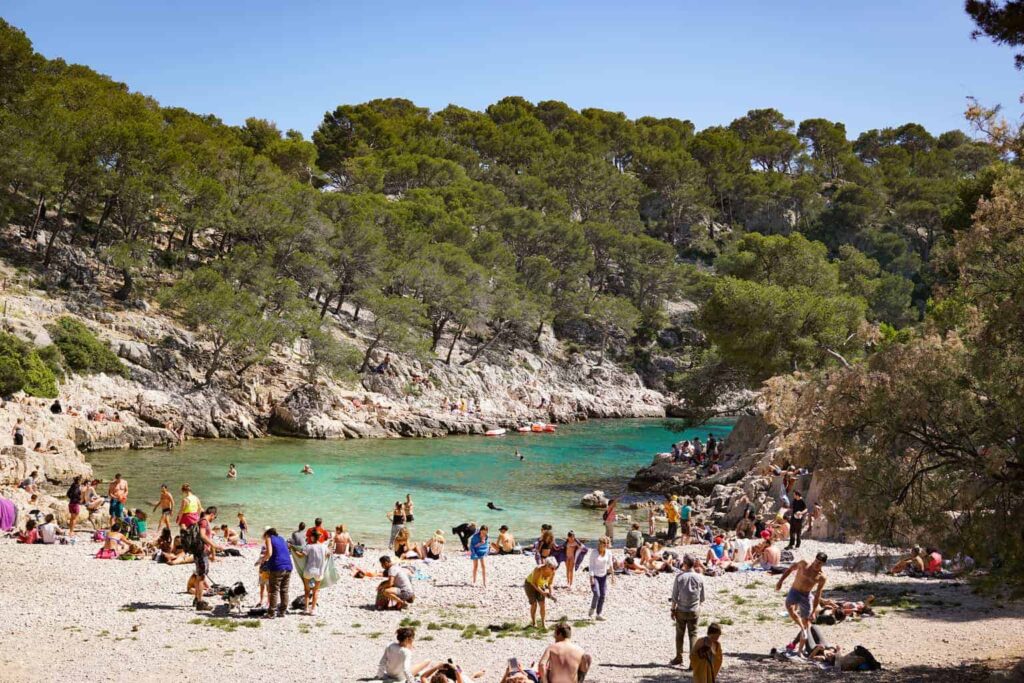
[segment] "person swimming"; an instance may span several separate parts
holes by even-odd
[[[307,464],[305,464],[301,472],[303,474],[310,475],[314,474],[314,473],[311,467]]]
[[[494,511],[503,511],[503,508],[497,506],[492,502],[488,502],[487,504],[487,508]]]
[[[522,461],[525,459],[518,448],[515,449],[515,454],[518,459],[518,460]]]

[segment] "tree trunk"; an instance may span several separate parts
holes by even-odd
[[[43,265],[44,269],[48,269],[51,263],[53,254],[53,250],[56,241],[62,231],[63,225],[64,200],[61,200],[58,210],[55,222],[44,256]]]
[[[224,347],[223,343],[216,346],[205,375],[205,381],[203,386],[208,387],[210,386],[216,373],[220,367],[220,360]]]
[[[125,301],[130,297],[133,289],[133,278],[129,269],[125,268],[121,270],[121,272],[123,279],[123,285],[112,295],[116,300]]]
[[[38,227],[45,214],[45,207],[44,196],[40,195],[37,205],[31,228],[29,232],[29,239],[34,240],[38,230]]]
[[[448,318],[444,318],[436,323],[432,323],[432,341],[430,349],[431,352],[435,352],[448,321]]]
[[[334,296],[328,293],[325,297],[323,304],[320,311],[320,319],[324,319],[327,311]]]
[[[496,333],[491,338],[474,350],[469,359],[462,362],[461,365],[466,366],[475,361],[483,351],[490,347],[507,329],[503,324]]]
[[[362,309],[361,305],[357,304],[354,310],[353,315],[353,319],[352,317],[353,322],[357,322],[361,311]]]
[[[105,224],[112,210],[115,195],[111,195],[106,200],[104,204],[104,208],[102,212],[96,228],[96,231],[90,248],[97,249],[99,244]]]
[[[374,352],[380,340],[379,336],[368,346],[358,373],[365,373],[369,366],[371,354]]]
[[[453,336],[452,340],[447,352],[445,360],[446,365],[451,365],[451,357],[455,346],[457,342],[461,337],[464,332],[466,325],[461,325]]]

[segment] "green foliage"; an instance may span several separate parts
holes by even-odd
[[[824,296],[806,286],[788,287],[723,277],[716,281],[713,292],[698,314],[698,323],[711,342],[719,348],[728,363],[749,373],[752,380],[759,381],[776,374],[819,366],[830,358],[829,350],[841,354],[851,348],[851,338],[859,328],[865,312],[865,305],[862,300],[844,295]]]
[[[71,371],[83,374],[105,373],[127,377],[130,373],[114,352],[87,327],[76,319],[64,316],[48,327],[55,344],[59,348],[67,367]]]
[[[38,352],[29,344],[9,334],[0,333],[0,396],[8,396],[22,390],[29,396],[42,397],[57,397],[57,378],[53,372],[40,357]]]

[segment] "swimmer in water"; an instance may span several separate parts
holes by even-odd
[[[515,454],[518,459],[518,460],[522,461],[524,460],[524,456],[523,456],[518,448],[516,448],[515,453]]]
[[[227,478],[233,479],[237,478],[237,472],[236,468],[234,464],[230,464],[229,469],[227,473]]]
[[[503,508],[498,507],[492,502],[488,502],[487,504],[487,508],[491,510],[498,511],[503,511]]]
[[[301,472],[303,474],[311,475],[314,474],[314,473],[311,467],[307,464],[305,464]]]

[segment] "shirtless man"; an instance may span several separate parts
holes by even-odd
[[[496,543],[492,543],[492,553],[501,554],[511,554],[515,547],[516,540],[505,524],[500,527]]]
[[[778,580],[776,590],[780,590],[789,575],[795,573],[793,584],[786,596],[785,605],[790,617],[801,628],[797,643],[790,643],[800,652],[806,641],[807,632],[819,607],[822,592],[827,580],[822,568],[828,558],[825,553],[819,552],[810,564],[803,560],[793,563]],[[815,590],[813,607],[811,603],[811,590]]]
[[[113,519],[119,519],[124,517],[124,506],[127,500],[128,488],[127,480],[123,479],[121,474],[117,473],[108,488],[109,504],[109,516]]]
[[[538,672],[542,683],[577,683],[579,674],[588,672],[591,658],[579,647],[570,641],[572,627],[564,622],[556,625],[554,631],[555,643],[547,647],[541,657],[538,664]]]
[[[171,515],[174,508],[174,500],[172,494],[170,494],[167,484],[161,484],[160,498],[157,504],[153,508],[154,513],[159,508],[161,511],[161,516],[156,528],[158,534],[162,527],[170,528]]]

